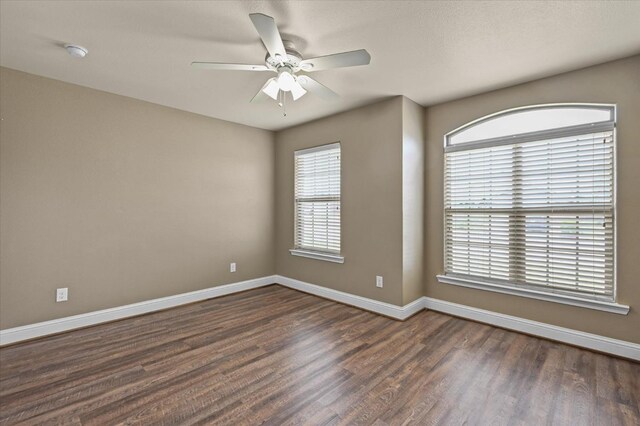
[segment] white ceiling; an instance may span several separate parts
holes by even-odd
[[[640,53],[640,1],[620,2],[581,1],[467,2],[371,1],[221,1],[217,2],[191,1],[1,1],[0,6],[0,65],[209,116],[262,128],[276,130],[352,108],[392,95],[405,95],[424,106]],[[265,51],[247,14],[257,11],[273,16],[285,37],[294,40],[305,58],[364,48],[373,56],[369,66],[314,72],[315,78],[342,95],[340,99],[328,102],[308,95],[288,107],[288,117],[284,117],[274,101],[257,106],[248,102],[271,74],[255,72],[218,72],[191,69],[191,60],[263,64]],[[65,43],[76,43],[88,48],[90,53],[83,61],[71,57],[60,47]]]

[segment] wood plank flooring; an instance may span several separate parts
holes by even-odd
[[[367,424],[379,425],[420,424],[534,425],[549,424],[586,425],[640,425],[640,364],[433,312],[421,312],[404,323],[278,286],[271,286],[0,349],[0,424],[173,424],[292,424]]]

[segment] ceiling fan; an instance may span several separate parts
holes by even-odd
[[[268,71],[278,73],[277,77],[270,78],[250,102],[259,102],[270,98],[277,101],[282,107],[286,98],[286,92],[290,92],[294,101],[303,96],[308,92],[326,99],[330,99],[338,96],[335,92],[305,74],[298,75],[299,72],[312,72],[335,68],[365,65],[370,64],[370,54],[363,49],[307,59],[303,59],[302,55],[297,51],[293,42],[282,39],[275,22],[272,17],[259,13],[254,13],[249,15],[262,41],[268,52],[266,56],[264,65],[235,64],[212,62],[192,62],[192,67],[213,70],[260,71]]]

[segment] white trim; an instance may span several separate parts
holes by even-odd
[[[339,148],[340,148],[340,143],[339,141],[337,142],[331,143],[312,147],[295,151],[294,152],[295,156],[308,154],[310,153],[319,152],[332,149]]]
[[[316,295],[403,321],[423,309],[433,310],[485,323],[504,328],[627,358],[640,361],[640,344],[615,339],[485,310],[427,297],[422,297],[404,306],[399,306],[331,289],[278,275],[273,275],[196,291],[78,315],[4,330],[0,330],[0,345],[4,345],[43,336],[133,316],[260,287],[276,283],[286,287]]]
[[[57,333],[147,313],[207,299],[218,297],[238,292],[261,287],[275,283],[275,276],[267,276],[245,281],[223,285],[195,291],[141,302],[67,317],[52,320],[8,329],[0,330],[0,346]]]
[[[300,249],[289,249],[290,253],[295,256],[305,257],[318,260],[322,260],[337,263],[344,263],[344,257],[340,255],[315,251],[306,250]]]
[[[423,298],[420,298],[404,306],[400,306],[332,289],[290,278],[278,275],[276,275],[276,283],[290,288],[308,293],[366,310],[400,320],[404,320],[423,309],[424,305]]]
[[[512,330],[586,348],[623,357],[640,361],[640,344],[630,342],[579,331],[513,316],[502,314],[432,298],[424,297],[425,308],[428,309],[477,321]]]
[[[445,153],[457,152],[478,149],[488,147],[493,147],[523,143],[537,141],[545,139],[550,139],[567,138],[592,133],[597,133],[612,132],[616,124],[612,121],[600,122],[584,124],[566,127],[558,129],[549,129],[513,135],[509,135],[460,143],[446,146]]]
[[[640,361],[640,344],[611,338],[508,315],[493,312],[424,296],[404,306],[399,306],[335,290],[279,275],[275,275],[275,282],[280,285],[319,296],[400,320],[404,320],[423,309],[432,310],[532,335],[597,351]]]
[[[465,287],[490,291],[542,300],[557,303],[570,305],[624,315],[627,315],[629,311],[629,306],[620,304],[613,302],[609,302],[593,299],[588,299],[557,293],[549,293],[526,288],[519,288],[503,285],[450,276],[444,275],[437,275],[437,278],[440,283],[450,284]]]
[[[449,132],[444,135],[444,147],[450,146],[447,143],[450,138],[467,129],[488,121],[498,118],[500,116],[507,116],[515,113],[524,112],[528,110],[554,109],[561,108],[576,108],[610,110],[610,119],[603,123],[616,122],[616,104],[582,103],[551,103],[545,104],[529,105],[511,108],[489,114],[476,119],[462,125]],[[554,129],[549,130],[563,129],[562,127]],[[599,124],[604,122],[595,122]],[[462,144],[467,142],[462,142]]]

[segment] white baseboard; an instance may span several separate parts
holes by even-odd
[[[640,344],[630,342],[579,331],[513,316],[498,313],[428,297],[424,297],[424,307],[427,309],[449,314],[508,329],[557,341],[598,351],[640,361]]]
[[[57,319],[8,329],[0,330],[0,346],[48,335],[62,332],[147,313],[185,304],[269,285],[275,283],[275,276],[268,276],[260,278],[218,286],[196,291],[141,302],[77,315]]]
[[[404,306],[395,305],[339,291],[278,275],[273,275],[181,294],[68,317],[8,329],[0,330],[0,346],[48,335],[151,312],[190,303],[261,287],[275,283],[297,290],[312,294],[400,320],[404,320],[423,309],[428,309],[477,321],[606,353],[640,361],[640,344],[615,339],[485,310],[432,298],[422,297]]]
[[[424,308],[424,298],[420,298],[404,306],[400,306],[387,303],[320,286],[287,277],[276,275],[275,282],[283,286],[315,295],[370,311],[396,319],[403,320],[411,316]]]
[[[432,310],[484,323],[577,346],[640,361],[640,344],[611,338],[508,315],[427,297],[422,297],[404,306],[398,306],[308,283],[276,274],[275,282],[284,286],[333,300],[400,320],[404,320],[423,309]]]

